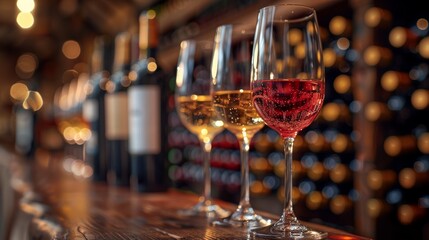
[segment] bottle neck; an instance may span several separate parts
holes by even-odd
[[[113,71],[115,72],[124,71],[130,63],[131,61],[131,35],[127,32],[123,32],[116,37],[115,42],[114,64]]]
[[[140,49],[139,54],[139,59],[142,60],[150,58],[152,58],[156,59],[157,55],[157,49],[153,47],[153,48]]]
[[[141,13],[139,20],[139,59],[141,60],[151,58],[156,58],[158,42],[159,41],[158,30],[158,26],[156,16],[156,12],[153,10],[149,10]]]

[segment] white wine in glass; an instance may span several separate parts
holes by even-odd
[[[251,84],[254,104],[261,117],[267,125],[279,133],[284,140],[285,159],[284,192],[285,199],[282,214],[279,220],[270,226],[252,229],[251,236],[259,238],[280,239],[321,239],[327,236],[327,233],[311,230],[300,222],[295,215],[292,202],[292,153],[294,140],[298,132],[310,125],[318,115],[322,107],[325,95],[325,82],[324,68],[322,56],[322,49],[315,9],[306,6],[291,4],[280,4],[263,8],[259,11],[255,35],[255,39],[252,57]]]
[[[252,48],[254,35],[254,25],[234,24],[218,26],[214,41],[215,45],[212,63],[212,91],[214,106],[215,110],[225,124],[225,128],[234,134],[237,138],[240,146],[241,164],[241,189],[240,200],[237,209],[227,218],[214,221],[214,225],[237,227],[241,227],[246,229],[265,226],[270,224],[272,220],[266,219],[255,213],[250,203],[249,154],[250,142],[255,133],[262,129],[265,125],[253,105],[252,98],[252,93],[250,90],[250,72]]]
[[[203,186],[203,192],[197,204],[189,209],[180,210],[179,214],[187,216],[197,216],[211,218],[220,218],[228,216],[229,212],[214,203],[211,197],[211,185],[210,160],[213,138],[219,133],[224,130],[222,121],[215,113],[213,108],[212,97],[210,93],[211,78],[210,77],[210,67],[213,50],[213,44],[209,41],[186,40],[181,42],[180,51],[177,67],[176,84],[175,99],[177,111],[182,122],[187,129],[198,137],[202,148],[204,185]]]

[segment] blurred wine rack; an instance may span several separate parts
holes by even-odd
[[[321,28],[326,70],[326,96],[324,106],[317,121],[296,136],[293,165],[294,182],[293,197],[297,214],[303,220],[320,221],[378,239],[429,239],[429,63],[429,15],[421,10],[422,6],[402,3],[390,4],[386,1],[343,1],[318,11]],[[282,179],[284,168],[282,140],[276,132],[265,126],[252,140],[250,159],[252,201],[256,208],[270,210],[274,213],[280,213],[283,196]],[[171,95],[171,104],[169,145],[170,177],[176,187],[198,192],[202,179],[201,152],[197,139],[182,126],[174,109],[174,99]],[[211,164],[215,197],[234,202],[238,201],[240,189],[240,159],[237,141],[231,133],[224,131],[215,138]],[[339,15],[334,9],[342,9]],[[173,76],[171,82],[173,91],[174,81]]]

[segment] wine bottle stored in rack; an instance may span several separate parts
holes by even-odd
[[[131,64],[131,49],[132,37],[130,32],[124,32],[117,35],[115,39],[115,45],[113,71],[111,78],[106,84],[105,105],[105,113],[107,148],[107,155],[109,164],[108,171],[108,182],[113,185],[129,186],[130,178],[130,158],[128,150],[129,125],[128,116],[128,99],[127,88],[130,86],[131,82],[128,76]]]
[[[139,19],[139,61],[133,65],[130,73],[131,85],[128,89],[129,119],[129,152],[131,156],[131,185],[132,189],[142,192],[159,191],[165,190],[167,186],[167,152],[168,124],[167,108],[168,104],[167,87],[167,74],[162,70],[157,58],[157,49],[159,40],[156,13],[153,9],[141,13]]]
[[[83,117],[90,127],[91,133],[91,137],[85,144],[85,158],[87,162],[89,162],[93,169],[93,180],[98,181],[107,181],[107,167],[108,169],[105,129],[105,108],[104,99],[106,92],[106,83],[108,82],[111,72],[114,47],[112,38],[106,36],[101,36],[95,39],[94,53],[93,51],[91,62],[92,74],[90,78],[90,86],[88,94],[82,105],[82,111]]]

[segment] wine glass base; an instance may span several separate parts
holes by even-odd
[[[211,225],[217,226],[228,227],[232,227],[248,229],[262,227],[270,225],[272,222],[272,220],[263,218],[263,217],[255,213],[252,207],[248,204],[240,204],[237,208],[234,213],[226,218],[214,221]]]
[[[229,217],[214,221],[212,225],[216,226],[225,227],[230,227],[247,229],[258,228],[270,225],[273,221],[269,219],[266,219],[258,215],[254,215],[252,218],[248,219],[240,219]]]
[[[324,232],[320,232],[309,229],[305,226],[301,226],[297,229],[291,230],[281,230],[277,229],[275,225],[271,225],[260,228],[255,228],[250,231],[250,235],[251,239],[277,239],[296,240],[303,239],[308,240],[312,240],[325,239],[328,234]]]
[[[186,217],[195,217],[214,218],[224,218],[230,214],[230,212],[222,208],[218,205],[217,204],[213,204],[209,201],[200,201],[200,202],[196,204],[196,205],[189,209],[182,209],[178,211],[178,215]]]

